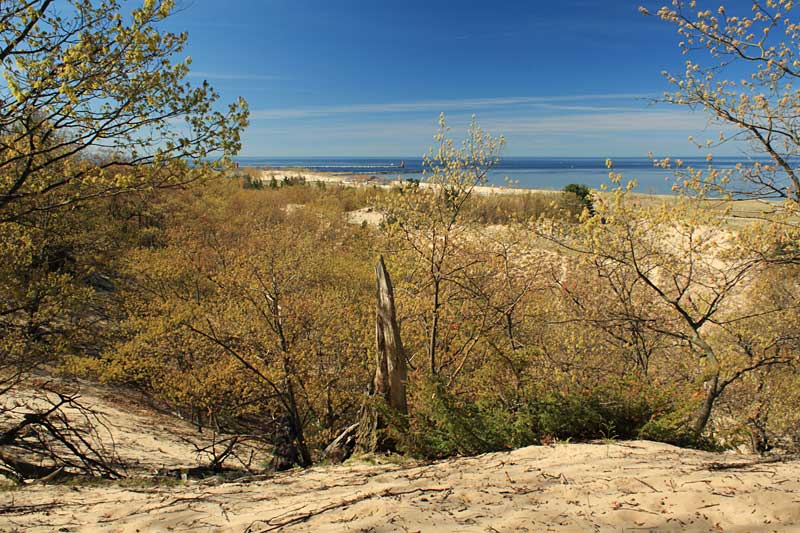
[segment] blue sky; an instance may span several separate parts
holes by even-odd
[[[260,0],[178,0],[178,11],[167,23],[169,29],[189,31],[187,54],[193,57],[193,81],[207,79],[220,91],[223,103],[241,95],[250,103],[251,123],[244,136],[243,156],[419,156],[430,146],[440,112],[445,112],[454,131],[464,130],[473,113],[484,128],[507,139],[506,156],[643,156],[651,150],[657,154],[698,155],[686,137],[716,138],[718,127],[708,127],[706,115],[650,101],[668,89],[662,70],[680,71],[685,58],[680,55],[674,28],[637,12],[638,3],[622,0],[502,1]],[[644,3],[651,9],[661,4]]]

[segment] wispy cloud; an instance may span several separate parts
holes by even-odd
[[[536,108],[541,109],[561,111],[575,111],[599,113],[604,112],[623,112],[640,111],[644,108],[641,106],[636,107],[630,106],[587,105],[552,104],[548,104],[542,103],[540,104],[533,104]]]
[[[507,153],[513,155],[568,155],[572,154],[641,155],[651,150],[666,153],[686,153],[692,146],[686,139],[690,135],[700,138],[718,136],[719,124],[709,124],[708,115],[681,107],[649,104],[653,94],[616,94],[486,98],[309,107],[255,112],[258,117],[274,119],[253,122],[245,136],[253,145],[267,146],[270,153],[293,155],[357,154],[362,155],[413,154],[425,152],[436,130],[438,111],[445,111],[454,137],[458,138],[468,128],[472,113],[477,114],[480,126],[495,135],[504,135],[507,141]]]
[[[707,126],[707,115],[688,112],[682,109],[660,110],[643,110],[628,110],[620,112],[598,112],[539,117],[525,116],[514,118],[491,118],[484,122],[488,128],[497,129],[507,135],[518,134],[579,134],[595,132],[652,132],[702,130]]]
[[[617,94],[598,94],[554,96],[529,96],[439,100],[407,102],[372,103],[288,108],[265,109],[252,111],[250,116],[251,120],[266,119],[293,119],[322,117],[331,115],[430,112],[461,110],[465,111],[520,106],[548,106],[555,109],[554,103],[563,102],[622,100],[629,101],[653,98],[655,94],[627,93]],[[627,109],[625,108],[605,108],[597,106],[585,106],[573,109],[587,111],[593,109],[601,111]],[[568,109],[562,105],[561,109]]]
[[[245,74],[197,71],[191,71],[187,76],[194,78],[199,78],[211,80],[225,80],[248,81],[288,81],[290,78],[278,75]]]
[[[592,111],[555,113],[532,110],[527,112],[501,108],[480,113],[478,117],[480,125],[492,134],[506,136],[508,155],[642,155],[650,151],[685,154],[693,146],[686,140],[688,135],[717,137],[719,125],[709,125],[706,114],[673,107],[658,109],[651,107],[620,111],[599,111],[599,107],[588,106]],[[270,153],[297,155],[356,154],[361,155],[422,154],[432,142],[436,127],[436,116],[423,117],[409,115],[390,118],[338,117],[334,120],[284,121],[255,123],[245,134],[255,145],[268,146]],[[448,123],[456,139],[467,129],[471,113],[449,114]]]

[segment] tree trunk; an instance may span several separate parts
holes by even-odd
[[[772,448],[767,430],[768,416],[768,410],[763,407],[768,403],[764,396],[764,376],[759,374],[757,389],[755,395],[755,407],[752,413],[747,420],[747,425],[750,430],[751,444],[751,450],[755,453],[762,454],[768,451]]]
[[[292,414],[286,413],[278,420],[273,439],[274,450],[272,459],[270,463],[270,469],[276,471],[282,471],[287,470],[297,465],[304,467],[310,466],[311,462],[309,452],[301,435],[298,439],[296,419]]]
[[[440,290],[440,283],[439,279],[434,279],[433,287],[434,289],[433,310],[433,314],[431,330],[429,342],[429,357],[430,371],[432,376],[437,375],[436,352],[436,347],[438,334],[439,320],[439,310],[440,304],[439,300]]]
[[[388,413],[400,420],[407,415],[406,386],[407,374],[406,361],[395,310],[393,288],[383,258],[381,256],[376,266],[377,289],[376,322],[376,369],[374,379],[372,396],[366,403],[362,409],[357,440],[358,451],[367,452],[388,451],[394,449],[394,443],[383,434],[390,421],[386,419],[384,406],[388,408]]]
[[[706,396],[694,421],[692,428],[695,437],[700,437],[705,429],[710,417],[716,400],[722,392],[719,386],[719,375],[715,374],[706,384],[707,389]]]
[[[274,435],[274,448],[271,466],[273,470],[280,471],[290,469],[296,464],[304,468],[312,466],[312,460],[310,452],[304,438],[302,423],[298,410],[292,382],[288,378],[286,401],[287,411],[280,419]]]

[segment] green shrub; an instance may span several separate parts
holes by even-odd
[[[574,440],[588,440],[600,438],[609,438],[632,439],[638,436],[639,429],[663,408],[657,396],[628,387],[626,382],[620,384],[600,386],[592,390],[569,394],[562,393],[550,395],[540,404],[538,420],[540,433],[544,436]]]
[[[429,400],[425,404],[417,406],[412,412],[409,431],[399,437],[401,451],[431,459],[440,458],[456,455],[473,455],[504,448],[486,430],[487,422],[485,414],[477,405],[462,401],[450,393],[442,383],[435,381],[424,384],[418,395]]]
[[[264,188],[264,183],[259,177],[255,177],[248,174],[245,174],[242,179],[242,187],[245,189],[253,189],[260,190]]]
[[[671,414],[670,405],[663,397],[647,387],[637,387],[628,381],[600,386],[591,390],[563,391],[529,390],[511,404],[488,398],[476,400],[458,396],[436,381],[425,384],[417,393],[417,398],[424,398],[426,402],[413,406],[409,434],[400,437],[401,446],[407,453],[431,459],[456,455],[471,455],[537,444],[550,439],[581,441],[610,438],[631,439],[640,438],[645,427],[653,427],[653,422]],[[671,434],[664,434],[662,439],[653,433],[650,439],[667,441]]]
[[[594,214],[594,207],[590,188],[586,185],[573,183],[566,185],[563,189],[565,193],[570,193],[575,195],[580,201],[583,208],[584,206],[588,210],[590,214]]]
[[[678,409],[653,418],[638,431],[638,438],[671,444],[682,447],[709,450],[718,450],[721,448],[714,441],[706,437],[695,435],[691,428],[691,414],[685,409]]]

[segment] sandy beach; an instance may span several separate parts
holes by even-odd
[[[345,186],[371,186],[383,188],[398,187],[401,183],[397,178],[389,179],[376,176],[357,174],[315,172],[303,169],[293,170],[267,170],[253,169],[264,183],[269,183],[273,178],[279,183],[287,180],[300,178],[307,183],[314,183],[337,184]],[[561,194],[561,190],[520,188],[489,185],[474,187],[474,193],[481,195],[511,195],[532,193]],[[420,187],[431,187],[427,183],[421,182]]]
[[[375,176],[354,174],[315,172],[304,169],[275,170],[267,169],[250,168],[246,170],[267,184],[274,178],[279,184],[288,179],[301,179],[308,183],[334,184],[349,187],[378,187],[386,189],[399,186],[401,182],[397,179],[390,180]],[[707,198],[703,202],[711,209],[725,210],[730,207],[731,211],[726,218],[733,223],[764,218],[775,210],[776,202],[745,198],[740,198],[735,200]],[[538,194],[553,195],[563,194],[563,191],[555,189],[537,189],[501,186],[486,185],[474,187],[474,193],[481,196]],[[666,201],[675,201],[680,197],[676,194],[656,194],[633,191],[628,195],[642,205],[654,205]],[[358,223],[362,220],[361,215],[357,213],[350,218]],[[601,191],[596,191],[592,194],[600,196],[608,193]],[[368,222],[373,223],[377,220],[374,215],[368,218]],[[419,186],[425,188],[431,186],[423,182]]]

